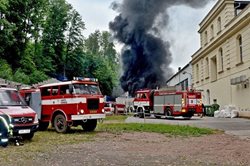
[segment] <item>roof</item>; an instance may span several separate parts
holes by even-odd
[[[15,90],[16,91],[18,89],[12,88],[1,87],[0,90]]]
[[[95,84],[96,86],[97,82],[91,81],[77,81],[73,80],[75,81],[67,81],[63,82],[53,83],[45,84],[38,87],[42,87],[57,86],[63,85],[76,84],[78,83],[83,84]]]
[[[182,68],[178,71],[165,82],[167,83],[173,79],[174,77],[183,72],[183,70],[187,68],[191,63],[190,61],[189,63]]]
[[[151,91],[151,89],[143,89],[135,91],[138,93],[138,92],[141,93],[146,93]]]

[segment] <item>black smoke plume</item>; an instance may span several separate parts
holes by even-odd
[[[194,8],[202,7],[210,0],[123,0],[121,4],[113,2],[112,8],[120,13],[114,20],[113,22],[110,22],[109,26],[116,40],[123,44],[122,55],[123,74],[120,79],[121,85],[124,91],[128,91],[132,96],[136,90],[144,88],[154,88],[162,86],[165,82],[172,74],[172,70],[169,66],[172,60],[172,56],[170,50],[170,43],[161,38],[161,30],[167,25],[169,16],[167,13],[168,8],[175,5],[187,5]]]

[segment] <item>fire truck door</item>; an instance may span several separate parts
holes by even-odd
[[[164,107],[163,109],[164,105],[163,107],[164,101],[164,96],[154,96],[154,113],[163,113],[164,109],[163,111]]]
[[[182,105],[181,106],[182,102],[182,95],[174,95],[174,111],[181,111]]]
[[[32,92],[31,95],[30,101],[30,105],[29,105],[37,114],[39,121],[41,118],[41,93],[39,92]]]

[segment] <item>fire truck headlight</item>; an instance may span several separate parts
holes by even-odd
[[[183,110],[181,112],[185,113],[186,111],[186,109],[182,109]]]
[[[104,103],[104,98],[100,98],[99,101],[100,103]]]
[[[106,110],[102,109],[102,113],[105,113],[105,111]]]
[[[84,114],[84,110],[82,108],[80,111],[81,114]]]
[[[38,123],[38,117],[36,113],[34,120],[34,123]]]
[[[2,133],[0,133],[0,136],[2,136]]]

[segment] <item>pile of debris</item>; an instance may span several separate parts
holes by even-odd
[[[223,108],[214,112],[214,117],[217,118],[234,118],[238,117],[239,113],[239,111],[236,106],[231,105],[227,105],[223,107],[221,107]]]

